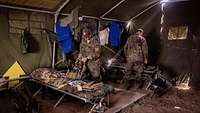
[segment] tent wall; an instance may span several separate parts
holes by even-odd
[[[22,11],[10,10],[4,8],[0,8],[0,35],[1,33],[0,40],[0,46],[1,44],[0,51],[1,51],[0,58],[0,74],[2,74],[16,61],[18,61],[26,73],[30,73],[33,69],[40,67],[46,67],[50,66],[51,62],[51,49],[50,44],[47,38],[47,34],[42,30],[42,28],[46,28],[52,30],[53,30],[53,19],[54,18],[49,15],[45,14],[40,14],[32,12],[26,12]],[[30,28],[30,31],[32,36],[30,46],[31,51],[27,54],[22,54],[20,47],[21,39],[21,34],[25,28]]]
[[[200,62],[200,21],[199,23],[200,18],[196,11],[199,11],[199,6],[193,1],[188,2],[170,3],[165,4],[165,10],[164,31],[160,36],[160,32],[161,5],[158,5],[153,8],[137,18],[134,21],[136,28],[144,28],[149,48],[150,57],[149,58],[151,64],[159,63],[173,72],[172,76],[179,75],[184,72],[192,74],[192,84],[197,86],[200,79],[199,72]],[[51,53],[50,52],[49,44],[46,37],[47,37],[45,33],[41,31],[41,28],[44,27],[49,29],[53,29],[53,19],[50,15],[24,12],[2,9],[0,9],[0,31],[1,37],[0,44],[1,46],[0,51],[2,52],[0,55],[0,73],[3,73],[12,64],[17,60],[22,66],[26,72],[30,72],[34,69],[38,67],[43,67],[50,66]],[[27,26],[31,28],[31,32],[34,38],[33,44],[36,51],[25,55],[21,54],[20,49],[20,35],[23,29]],[[132,8],[132,4],[129,4],[125,2],[119,7],[113,11],[117,13],[105,16],[125,20],[129,19],[132,15],[128,14],[127,12],[131,13],[137,9],[133,16],[138,13],[146,7],[153,3],[155,3],[152,1],[147,4],[141,3],[143,8],[128,9]],[[180,26],[185,25],[189,27],[189,33],[187,39],[183,40],[168,40],[168,35],[169,27],[174,26]],[[87,15],[99,14],[95,16],[101,15],[100,13],[94,12],[94,13],[89,11],[96,11],[95,8],[97,7],[93,7],[86,11],[81,10],[82,14]],[[67,5],[63,10],[63,12],[68,13],[72,10],[65,9],[69,6]],[[131,16],[125,19],[123,15],[118,14],[118,12]],[[98,22],[94,21],[92,26],[96,26],[94,27],[97,28],[97,23]],[[74,2],[71,2],[73,6],[77,6],[75,2],[79,3],[77,0]],[[124,10],[116,10],[123,7],[129,8]],[[112,2],[109,6],[112,6],[116,2]],[[86,1],[83,6],[87,5]],[[72,5],[69,9],[73,9]],[[126,4],[131,5],[131,6],[124,5]],[[102,6],[98,4],[99,7]]]
[[[199,20],[200,18],[198,14],[195,12],[199,11],[199,7],[196,3],[192,2],[183,2],[181,3],[170,3],[165,5],[165,14],[166,14],[164,30],[163,35],[163,50],[160,62],[162,64],[166,67],[170,67],[173,72],[177,75],[179,75],[184,72],[189,73],[192,75],[192,80],[191,84],[194,86],[199,86],[200,76],[200,69],[199,71],[200,63],[200,24]],[[174,26],[188,26],[189,29],[187,39],[183,40],[168,40],[168,35],[169,27],[173,27]]]
[[[169,75],[170,73],[169,77],[173,77],[181,75],[183,73],[189,73],[192,75],[191,82],[191,86],[192,84],[194,88],[199,87],[200,77],[200,69],[199,71],[200,63],[200,21],[199,23],[200,17],[196,12],[199,11],[199,6],[193,1],[189,1],[191,2],[168,3],[165,5],[164,9],[165,13],[164,24],[164,30],[162,34],[160,34],[160,27],[161,27],[160,23],[161,15],[161,5],[158,5],[153,8],[142,15],[135,19],[134,20],[135,26],[138,28],[143,28],[145,32],[145,36],[147,39],[148,44],[149,48],[149,59],[150,64],[159,64],[169,71]],[[168,35],[169,27],[176,26],[183,26],[181,25],[185,25],[189,27],[189,29],[188,36],[186,40],[168,40]]]

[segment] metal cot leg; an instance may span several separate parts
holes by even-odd
[[[92,113],[95,108],[97,105],[95,103],[91,109],[90,109],[89,113]]]
[[[57,102],[54,106],[55,109],[61,102],[64,98],[65,96],[65,94],[62,95],[62,96]]]
[[[107,97],[107,105],[110,106],[110,94],[108,94]]]
[[[42,89],[42,86],[40,89],[36,91],[33,95],[33,97],[37,96]]]

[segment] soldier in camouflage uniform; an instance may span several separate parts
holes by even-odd
[[[138,81],[140,78],[144,68],[144,64],[147,64],[148,52],[148,48],[147,43],[144,37],[143,36],[143,31],[142,29],[138,29],[135,35],[131,35],[128,39],[126,44],[124,48],[124,52],[126,57],[127,62],[125,66],[125,78],[126,86],[129,87],[126,85],[130,85],[130,83],[129,82],[133,80]]]
[[[99,40],[97,36],[92,36],[91,32],[88,30],[84,30],[82,36],[82,41],[80,45],[80,54],[84,57],[88,59],[87,64],[87,66],[92,76],[92,79],[97,80],[99,80],[100,76],[100,44]]]

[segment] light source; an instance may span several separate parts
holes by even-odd
[[[167,5],[165,4],[171,1],[169,0],[162,0],[160,1],[161,5],[161,9],[163,10],[165,5]]]
[[[170,1],[168,0],[162,0],[159,2],[164,3],[166,3]]]
[[[113,59],[109,59],[107,63],[107,67],[110,67],[112,65],[113,61]]]
[[[172,2],[170,3],[175,2],[182,2],[191,1],[189,0],[161,0],[160,3],[165,3]]]
[[[131,20],[127,21],[126,28],[129,33],[134,34],[135,26],[134,22],[131,18]]]
[[[129,28],[132,24],[132,20],[129,20],[127,23],[126,28]]]

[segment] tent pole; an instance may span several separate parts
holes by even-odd
[[[91,19],[95,19],[99,20],[99,19],[107,21],[114,21],[121,22],[125,22],[127,21],[117,20],[119,19],[106,18],[102,18],[90,16],[85,16],[85,15],[81,17]]]
[[[53,50],[52,55],[52,67],[54,70],[55,66],[55,60],[56,46],[56,41],[53,41],[53,48],[52,52]],[[54,15],[54,32],[56,32],[56,26],[55,26],[57,18],[57,15]]]
[[[61,10],[70,2],[70,0],[66,0],[56,11],[54,17],[54,31],[56,34],[56,26],[55,26],[58,18],[58,14],[59,15]],[[52,67],[54,70],[55,66],[55,62],[56,50],[56,41],[54,41],[53,44],[53,50],[52,63]]]
[[[97,28],[98,33],[99,33],[101,29],[100,30],[101,26],[101,19],[99,19],[98,22],[98,30]]]
[[[0,7],[11,9],[14,9],[26,11],[36,12],[48,14],[52,14],[55,15],[56,13],[57,12],[53,12],[45,10],[40,10],[28,8],[19,7],[15,6],[5,5],[0,4]],[[126,22],[121,20],[109,18],[102,18],[102,20],[111,21]],[[92,19],[99,19],[99,17],[96,17],[84,15],[81,17]],[[67,16],[70,14],[62,13],[58,13],[61,15]]]
[[[122,0],[114,6],[109,10],[106,12],[101,16],[99,17],[102,18],[112,11],[119,6],[124,2],[127,0]]]
[[[70,0],[66,0],[56,11],[56,12],[54,13],[59,14],[64,7],[70,2]]]

